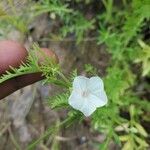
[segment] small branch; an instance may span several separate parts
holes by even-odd
[[[66,137],[56,136],[55,138],[56,140],[64,142],[69,141],[75,140],[77,137],[73,137],[69,138],[71,137]]]
[[[17,150],[21,150],[21,148],[17,142],[14,136],[10,127],[8,129],[10,137],[10,138],[12,142],[16,148]]]
[[[4,128],[0,131],[0,137],[7,131],[11,124],[10,122],[6,124]]]
[[[78,41],[76,39],[70,38],[58,39],[60,38],[56,39],[45,38],[37,40],[40,42],[51,42],[49,41],[54,42],[69,42]],[[90,38],[85,38],[81,41],[85,42],[92,41],[96,41],[97,39],[97,37],[94,37]]]

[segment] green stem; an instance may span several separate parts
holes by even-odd
[[[107,23],[110,19],[111,21],[112,15],[113,1],[114,0],[102,0],[103,3],[106,9],[106,21]]]
[[[21,148],[17,142],[12,132],[10,126],[8,130],[9,131],[10,137],[10,138],[16,149],[17,150],[21,150]]]
[[[59,72],[58,71],[59,76],[65,81],[68,87],[70,87],[70,81],[65,77],[63,73]]]

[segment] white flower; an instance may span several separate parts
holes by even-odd
[[[83,76],[79,76],[75,78],[73,82],[73,89],[71,94],[69,98],[69,103],[73,108],[78,110],[82,112],[86,117],[90,116],[96,109],[96,108],[101,107],[107,104],[107,98],[106,94],[104,90],[104,85],[102,80],[97,76],[89,78]]]

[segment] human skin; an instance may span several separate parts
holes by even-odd
[[[22,62],[25,62],[28,55],[28,53],[24,46],[14,41],[0,41],[0,75],[4,74],[7,70],[10,70],[10,66],[15,67],[15,68],[19,67]],[[39,73],[35,73],[26,75],[20,76],[4,82],[5,83],[0,84],[0,100],[11,94],[16,91],[26,86],[34,83],[45,78],[41,75],[40,71]],[[41,48],[46,55],[53,58],[58,62],[58,59],[54,52],[46,48]],[[42,58],[39,58],[40,61],[42,61]]]

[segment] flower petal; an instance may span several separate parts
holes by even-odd
[[[107,104],[107,100],[108,102],[107,97],[105,91],[99,91],[99,93],[95,94],[93,94],[91,93],[88,98],[88,100],[89,104],[93,103],[93,106],[94,104],[97,109],[97,107],[101,107]]]
[[[86,89],[87,88],[87,84],[89,80],[89,78],[82,76],[79,76],[75,77],[75,78],[73,82],[73,89],[77,89],[82,91]]]
[[[83,76],[79,76],[75,78],[73,82],[73,90],[69,98],[69,103],[73,108],[78,110],[82,112],[86,117],[90,116],[96,109],[97,107],[101,107],[107,104],[107,98],[106,94],[104,90],[104,85],[102,79],[97,76],[89,78]]]
[[[88,102],[90,101],[86,100],[85,99],[83,107],[79,110],[87,117],[91,115],[96,109],[95,104],[94,103],[90,103]]]
[[[97,76],[93,77],[91,77],[88,82],[88,89],[91,91],[93,91],[102,90],[100,91],[104,90],[104,86],[103,82],[101,78]]]
[[[73,90],[69,98],[69,104],[75,109],[80,110],[84,103],[84,101],[80,95],[76,90]]]

